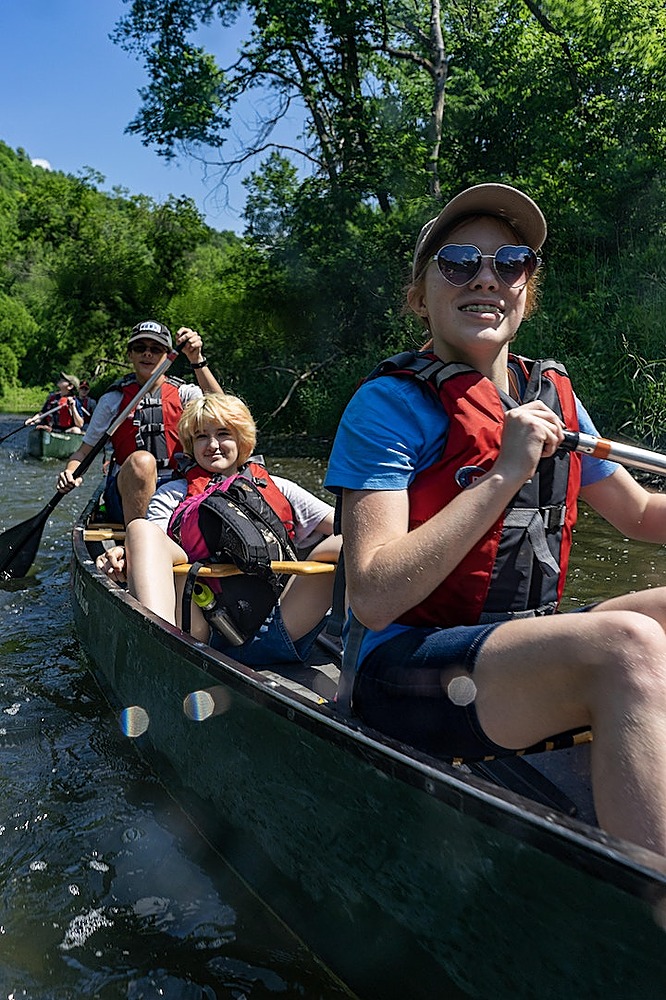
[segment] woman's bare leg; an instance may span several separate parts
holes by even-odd
[[[174,564],[187,562],[186,554],[158,525],[141,518],[136,518],[128,523],[126,537],[127,571],[128,589],[143,605],[171,624],[176,624],[176,595],[173,570]]]
[[[499,626],[483,646],[474,673],[477,690],[476,705],[480,723],[491,740],[503,746],[514,748],[530,745],[546,737],[578,726],[591,725],[595,736],[592,746],[592,780],[596,811],[604,830],[666,855],[666,635],[654,617],[620,607],[622,599],[616,599],[620,606],[604,605],[589,613],[516,621]]]

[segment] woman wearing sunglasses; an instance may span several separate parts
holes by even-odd
[[[546,237],[546,223],[537,205],[522,192],[502,184],[482,184],[458,194],[418,235],[407,301],[426,329],[426,347],[384,362],[356,392],[341,419],[325,483],[342,497],[342,526],[351,614],[345,641],[345,673],[353,711],[378,730],[441,757],[475,759],[539,747],[546,740],[564,744],[578,731],[592,727],[592,785],[599,822],[607,831],[666,855],[666,588],[609,599],[579,613],[555,614],[564,584],[578,495],[627,537],[666,542],[666,495],[649,494],[616,464],[560,451],[564,427],[595,433],[590,420],[558,362],[532,362],[509,351],[522,321],[536,307],[540,249]]]

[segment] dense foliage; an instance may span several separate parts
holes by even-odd
[[[0,146],[0,269],[1,383],[47,384],[63,366],[107,378],[123,360],[122,346],[128,327],[146,315],[199,328],[221,380],[244,395],[265,427],[329,436],[357,379],[377,358],[418,338],[419,332],[400,312],[415,234],[446,198],[470,183],[496,179],[522,186],[542,204],[550,227],[541,309],[521,330],[519,349],[529,355],[553,355],[566,362],[599,427],[609,433],[620,429],[662,443],[664,351],[659,323],[666,305],[664,157],[666,153],[666,10],[623,0],[509,0],[447,5],[434,0],[184,0],[127,0],[128,11],[116,29],[116,41],[142,58],[148,72],[140,109],[129,127],[162,156],[195,154],[225,173],[254,155],[261,163],[246,179],[245,236],[209,230],[188,200],[173,198],[163,205],[119,191],[104,195],[94,173],[75,178],[34,169],[24,155]],[[239,150],[231,143],[239,101],[256,99],[258,133]],[[224,51],[226,31],[240,15],[250,19],[247,40],[225,64],[206,48]],[[297,150],[280,144],[279,122],[296,104],[306,115]]]

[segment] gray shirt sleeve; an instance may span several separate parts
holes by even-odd
[[[153,495],[149,503],[146,515],[147,520],[155,522],[166,533],[171,516],[180,503],[185,499],[187,488],[186,480],[182,479],[168,481],[160,486]]]
[[[315,531],[318,526],[333,510],[332,506],[314,495],[298,484],[278,476],[272,476],[273,480],[289,501],[294,511],[295,523],[295,536],[294,540],[297,548],[309,547],[325,537],[323,533]]]

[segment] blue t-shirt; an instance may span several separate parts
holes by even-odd
[[[351,399],[344,412],[337,430],[324,483],[329,491],[338,494],[344,489],[405,491],[419,472],[431,465],[441,457],[445,444],[449,418],[433,392],[427,392],[412,378],[382,377],[363,384]],[[611,475],[618,468],[616,463],[582,454],[582,486],[591,485]],[[367,631],[362,644],[359,662],[376,646],[408,626],[392,624],[380,632]],[[580,432],[599,436],[591,419],[581,403],[576,399]]]

